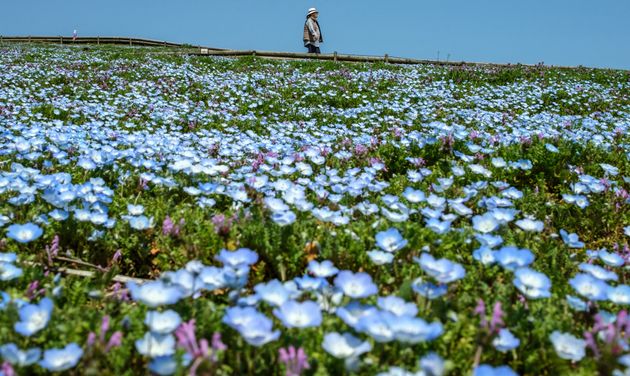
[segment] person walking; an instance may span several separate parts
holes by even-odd
[[[308,49],[308,53],[320,54],[320,43],[323,43],[323,39],[320,27],[318,21],[318,17],[319,13],[316,8],[310,8],[306,16],[306,21],[304,25],[304,31],[303,36],[304,46]]]

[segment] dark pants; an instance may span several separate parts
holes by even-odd
[[[307,45],[308,51],[308,53],[311,53],[320,54],[321,52],[319,47],[316,47],[310,44]]]

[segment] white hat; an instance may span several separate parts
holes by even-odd
[[[316,8],[310,8],[308,11],[307,16],[311,16],[310,15],[315,13],[319,13]]]

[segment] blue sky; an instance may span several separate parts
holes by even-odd
[[[132,36],[228,48],[302,52],[302,29],[306,10],[313,5],[320,9],[320,20],[325,40],[321,52],[384,55],[435,59],[439,56],[441,60],[510,63],[539,63],[558,65],[578,65],[630,69],[630,0],[528,0],[392,0],[388,1],[358,0],[224,0],[200,0],[166,1],[160,0],[20,0],[4,2],[0,18],[0,35],[71,35],[75,28],[82,36]]]

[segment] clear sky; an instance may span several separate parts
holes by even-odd
[[[183,0],[179,1],[153,0],[4,0],[0,14],[0,35],[71,35],[76,28],[80,36],[131,36],[226,48],[303,52],[302,29],[307,9],[315,5],[320,11],[320,22],[325,40],[321,52],[384,55],[431,59],[450,60],[507,63],[537,63],[630,69],[630,0],[392,0],[386,1],[364,0]]]

